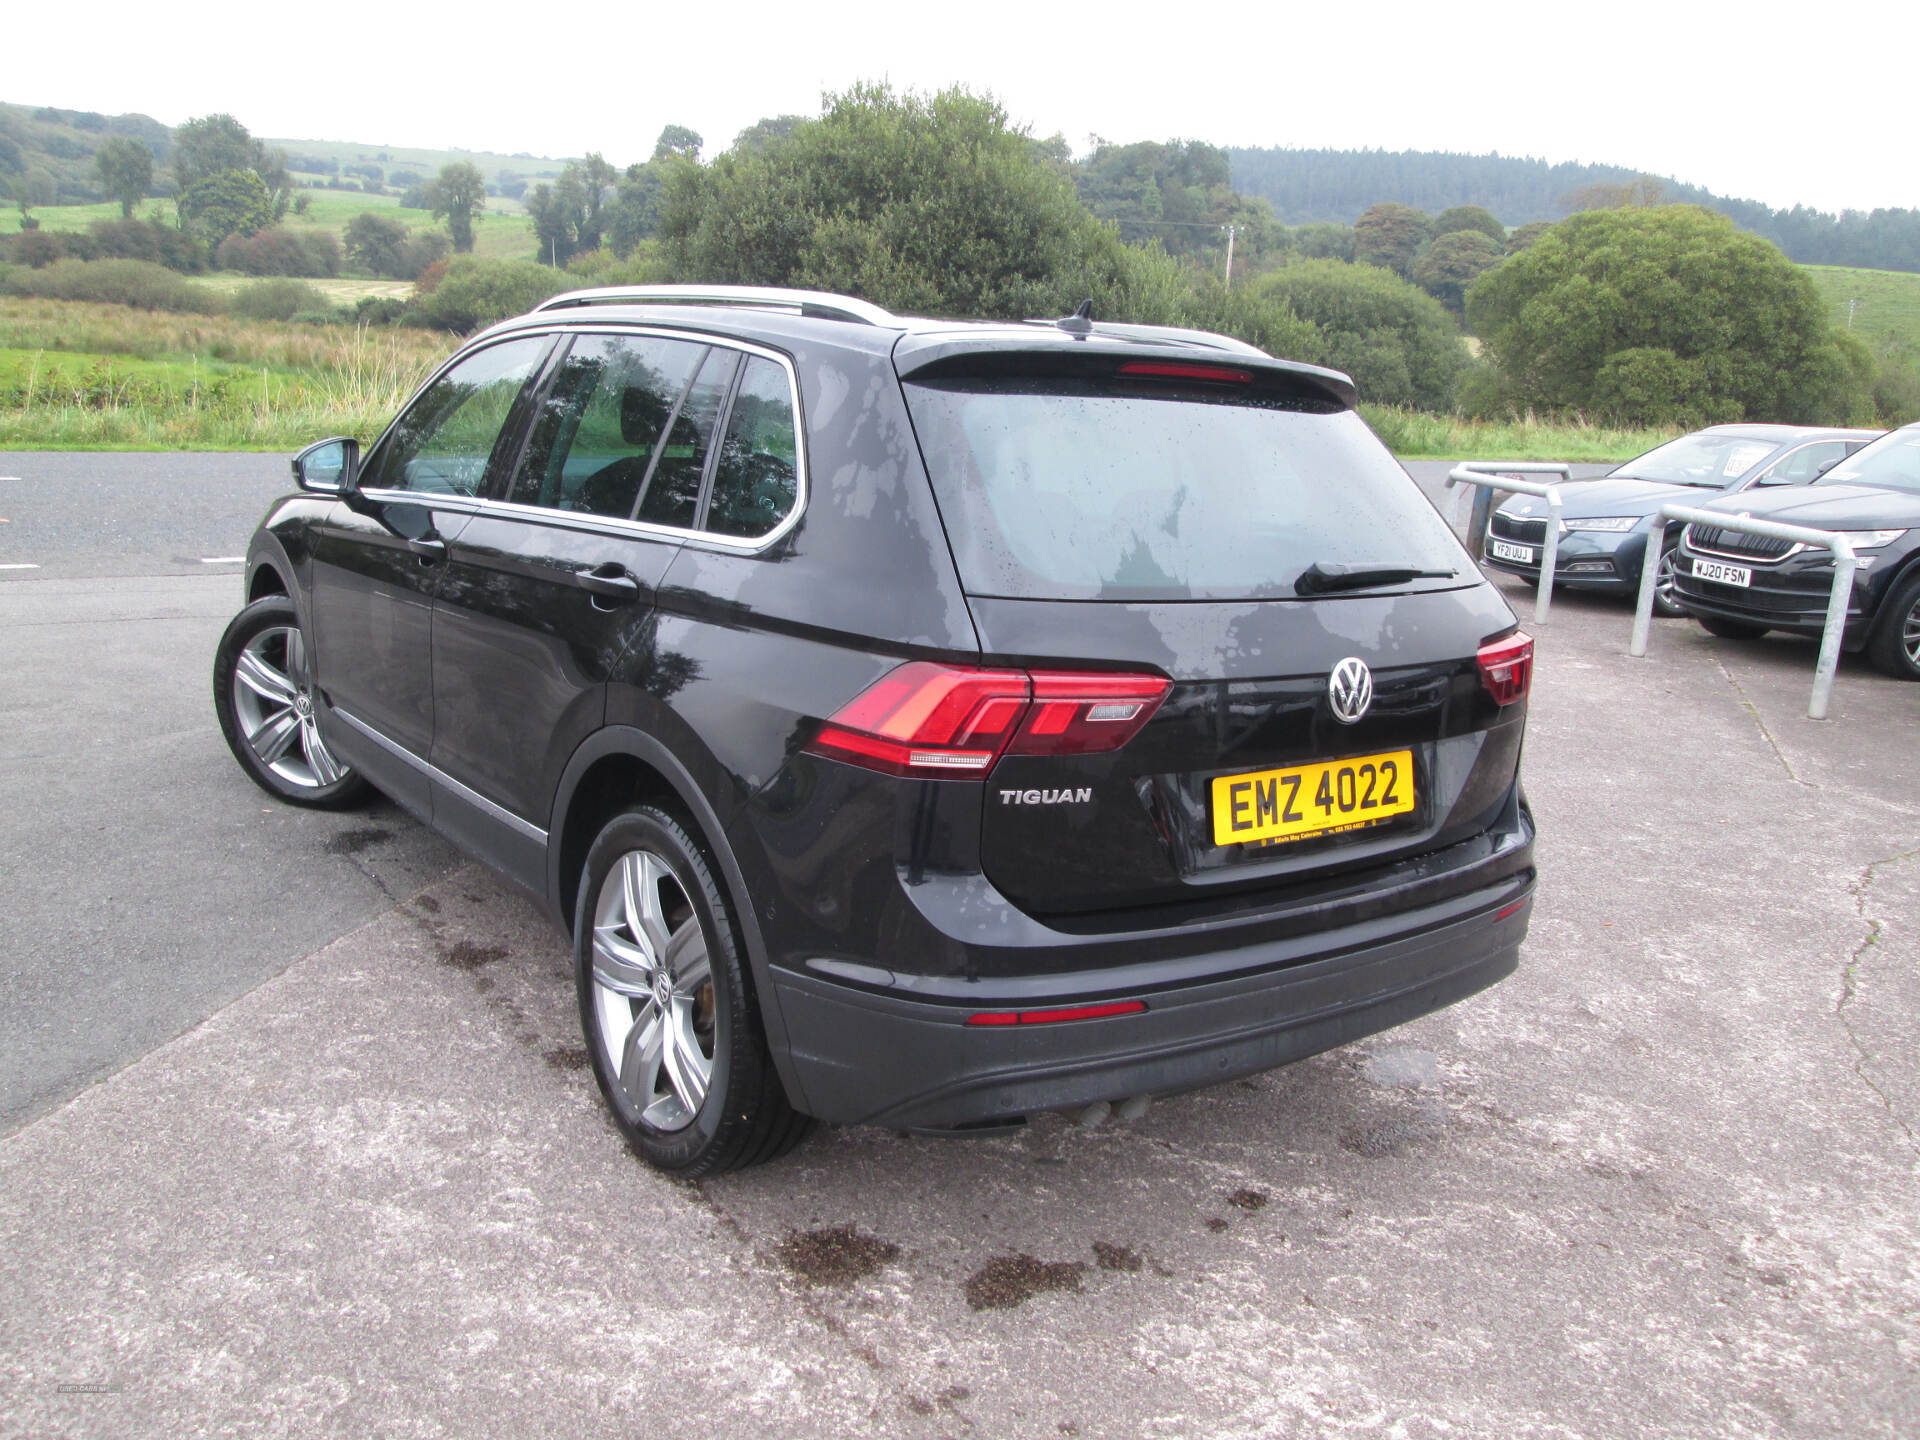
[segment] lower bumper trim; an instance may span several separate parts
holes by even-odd
[[[1146,1012],[1049,1026],[966,1026],[957,1008],[857,990],[811,975],[777,971],[774,984],[787,1025],[801,1108],[828,1122],[949,1131],[1132,1096],[1173,1094],[1268,1070],[1370,1035],[1464,999],[1515,971],[1530,912],[1530,904],[1498,920],[1490,911],[1339,955],[1213,983],[1148,993]]]

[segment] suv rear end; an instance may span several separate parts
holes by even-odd
[[[1005,1124],[1034,1111],[1178,1091],[1279,1065],[1431,1011],[1488,985],[1515,968],[1533,891],[1532,824],[1517,783],[1532,646],[1436,513],[1357,417],[1345,377],[1234,349],[1217,337],[924,325],[893,345],[894,392],[873,403],[902,406],[914,444],[907,484],[930,487],[946,543],[926,560],[944,588],[955,574],[977,653],[905,649],[796,732],[796,751],[746,811],[772,892],[758,897],[787,1078],[799,1108],[826,1119],[950,1131]]]

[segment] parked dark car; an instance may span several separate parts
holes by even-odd
[[[1666,503],[1696,504],[1710,491],[1729,495],[1756,487],[1805,484],[1883,431],[1766,425],[1721,425],[1680,437],[1629,461],[1599,479],[1570,482],[1562,488],[1563,511],[1556,563],[1557,585],[1636,594],[1656,513]],[[1548,520],[1545,500],[1515,495],[1497,509],[1490,520],[1483,562],[1490,567],[1538,583]],[[1682,615],[1672,596],[1672,560],[1680,526],[1666,526],[1656,596],[1656,612],[1669,617]]]
[[[1177,1092],[1287,1063],[1454,1002],[1512,971],[1531,911],[1533,825],[1518,779],[1533,646],[1438,515],[1356,414],[1350,380],[1213,335],[1090,321],[972,324],[902,319],[855,300],[799,292],[660,288],[564,295],[471,340],[430,380],[362,459],[352,441],[323,441],[294,461],[301,493],[276,502],[249,546],[245,607],[221,641],[214,675],[219,718],[240,765],[265,789],[296,804],[349,805],[373,785],[526,889],[573,935],[586,1048],[617,1123],[652,1164],[691,1175],[768,1159],[797,1141],[809,1118],[960,1134],[1005,1127],[1034,1114]]]
[[[1846,534],[1858,561],[1843,634],[1843,649],[1864,652],[1875,667],[1900,678],[1920,681],[1920,424],[1899,429],[1854,454],[1802,490],[1716,499],[1700,508]],[[1775,629],[1817,636],[1824,630],[1834,577],[1833,558],[1826,549],[1696,523],[1685,528],[1675,578],[1677,600],[1712,633],[1728,638],[1755,638]]]

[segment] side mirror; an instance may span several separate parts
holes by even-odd
[[[336,437],[318,442],[298,453],[292,460],[292,470],[295,481],[302,490],[351,498],[358,491],[360,450],[358,441],[350,437]]]
[[[1828,461],[1818,466],[1813,477],[1818,478],[1841,463],[1845,456],[1841,456]]]

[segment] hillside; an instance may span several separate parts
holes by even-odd
[[[362,142],[267,138],[264,143],[285,153],[290,171],[302,185],[333,188],[346,184],[361,189],[370,181],[381,189],[397,193],[437,173],[445,165],[462,161],[474,164],[484,173],[491,193],[508,177],[507,186],[556,179],[566,164],[567,158],[367,143]],[[366,172],[370,168],[378,171],[378,181]]]
[[[1892,348],[1920,358],[1920,274],[1823,266],[1806,266],[1806,270],[1827,302],[1830,319],[1837,328],[1850,329],[1877,352]]]
[[[42,175],[50,182],[51,196],[45,203],[67,205],[103,200],[93,167],[93,156],[101,141],[111,136],[124,136],[145,142],[154,151],[156,176],[172,157],[171,127],[140,113],[109,116],[94,112],[0,103],[0,182],[11,195],[19,177]]]
[[[1612,165],[1549,164],[1537,158],[1436,152],[1229,147],[1231,185],[1241,193],[1266,199],[1285,224],[1329,221],[1348,225],[1372,204],[1392,200],[1433,213],[1457,205],[1482,205],[1511,228],[1536,220],[1557,220],[1581,206],[1575,192],[1594,186],[1621,186],[1641,178],[1639,172]],[[1697,204],[1726,214],[1743,228],[1768,238],[1798,263],[1920,272],[1920,210],[1892,209],[1831,215],[1801,206],[1779,211],[1755,201],[1730,198],[1668,177],[1654,177],[1668,202]]]

